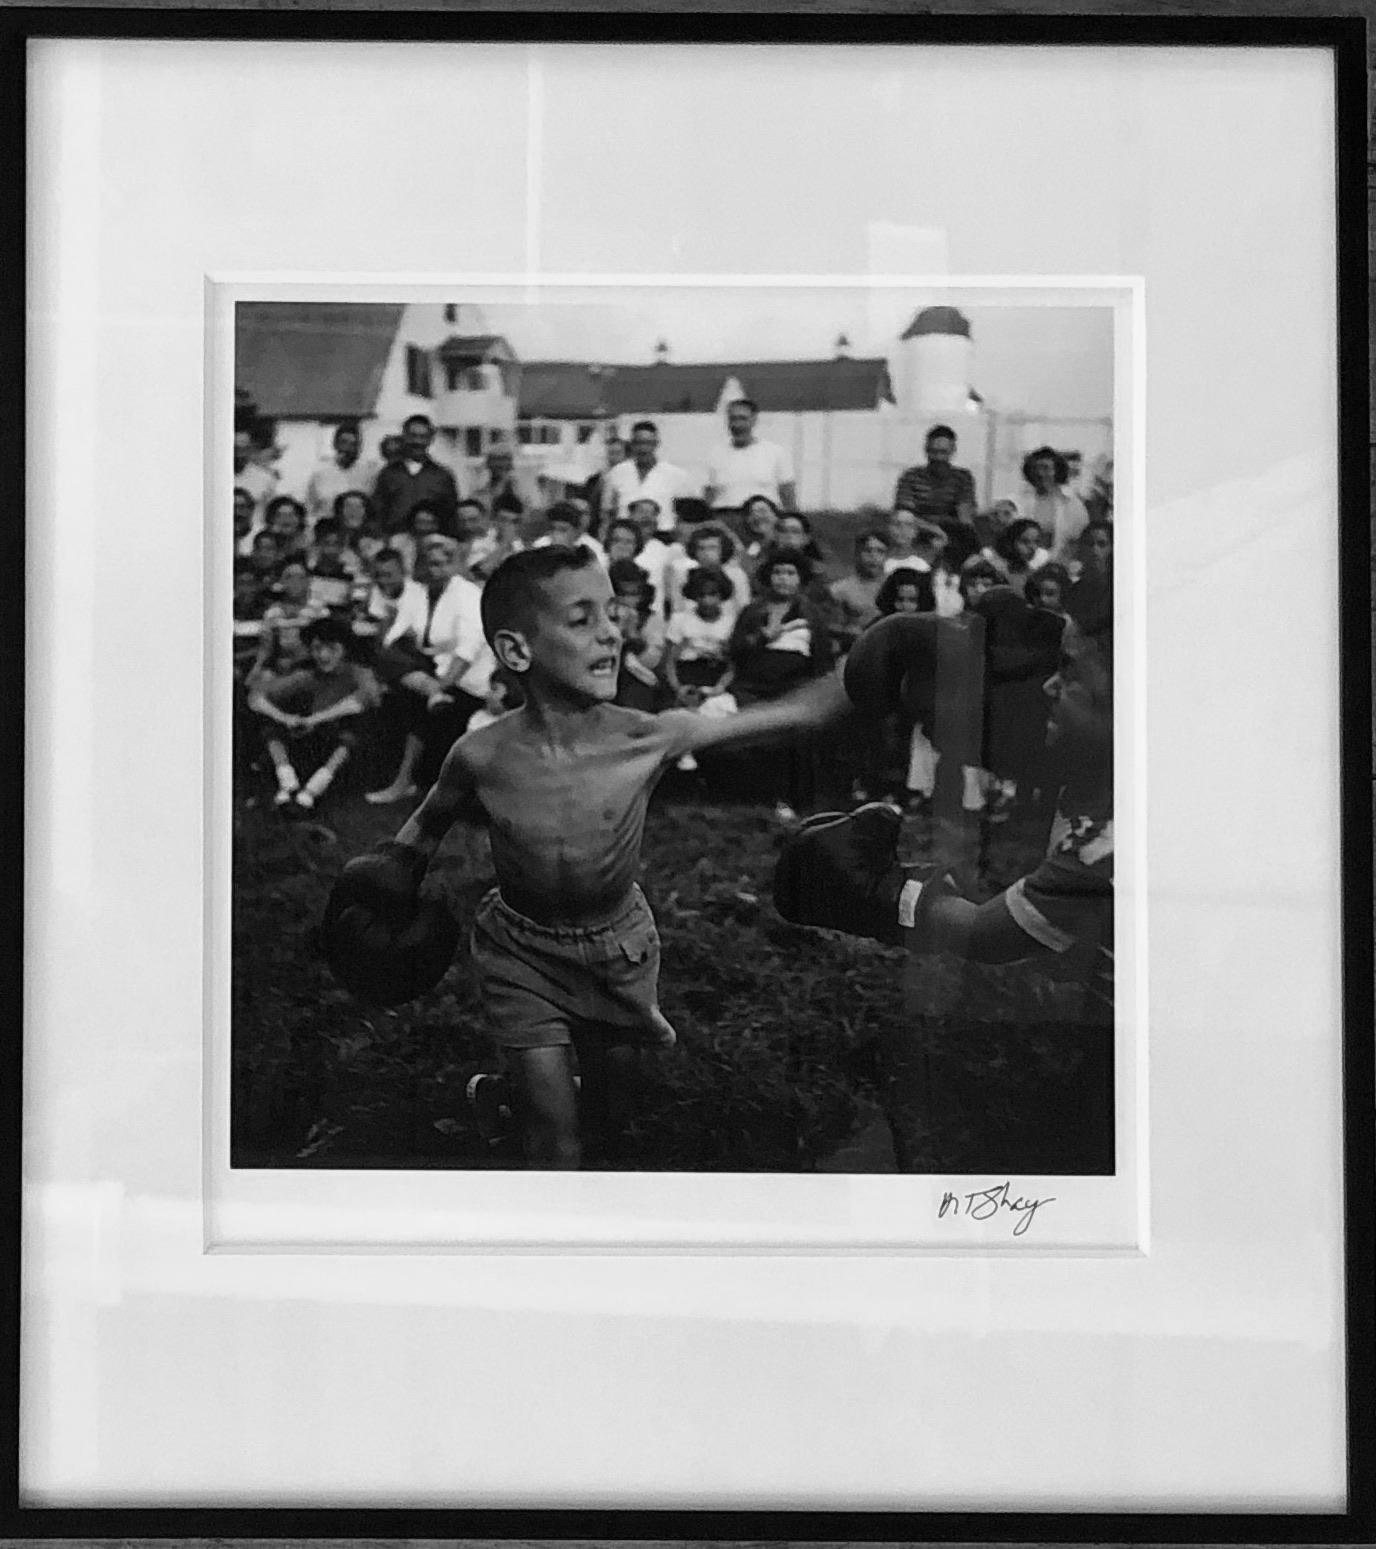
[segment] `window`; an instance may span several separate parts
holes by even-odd
[[[412,395],[428,398],[432,396],[430,377],[430,363],[428,353],[423,349],[414,345],[406,345],[406,369],[407,391]]]
[[[445,323],[451,325],[456,323],[458,314],[457,304],[445,304],[443,315]]]
[[[541,420],[520,420],[517,425],[517,441],[523,445],[558,445],[560,441],[559,424]]]
[[[483,452],[484,433],[482,427],[467,427],[464,431],[464,451],[466,456],[472,458],[481,456]]]

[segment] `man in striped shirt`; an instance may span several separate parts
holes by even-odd
[[[955,568],[980,547],[973,524],[976,507],[976,494],[973,476],[969,470],[954,465],[953,460],[957,440],[956,433],[948,426],[939,424],[931,427],[925,438],[926,464],[909,467],[898,477],[893,506],[909,510],[915,515],[940,525],[948,540],[947,561]]]

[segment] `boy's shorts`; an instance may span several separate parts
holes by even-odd
[[[481,901],[472,928],[471,951],[492,1036],[499,1048],[522,1049],[570,1045],[576,1024],[597,1024],[624,1034],[626,1042],[670,1047],[676,1034],[659,1009],[657,994],[660,942],[655,921],[641,889],[635,885],[622,908],[608,922],[590,927],[550,927],[534,922],[508,906],[495,888]]]

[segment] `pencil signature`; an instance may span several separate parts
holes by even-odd
[[[1013,1237],[1024,1235],[1041,1207],[1054,1201],[1056,1197],[1032,1198],[1014,1194],[1010,1179],[988,1189],[962,1194],[944,1191],[938,1209],[938,1219],[963,1216],[978,1221],[987,1221],[999,1217],[1004,1210],[1010,1212],[1015,1219],[1012,1231]]]

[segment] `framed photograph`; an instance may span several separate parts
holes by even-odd
[[[1371,1388],[1371,747],[1364,29],[1355,21],[1182,25],[1029,21],[721,19],[707,42],[601,20],[398,13],[379,42],[347,19],[221,14],[209,39],[184,15],[15,13],[5,21],[13,145],[28,180],[18,279],[29,327],[5,359],[27,386],[26,516],[14,550],[24,694],[23,1036],[12,1083],[22,1236],[11,1523],[23,1531],[323,1532],[871,1538],[1209,1536],[1338,1541],[1372,1529],[1370,1460],[1354,1442]]]

